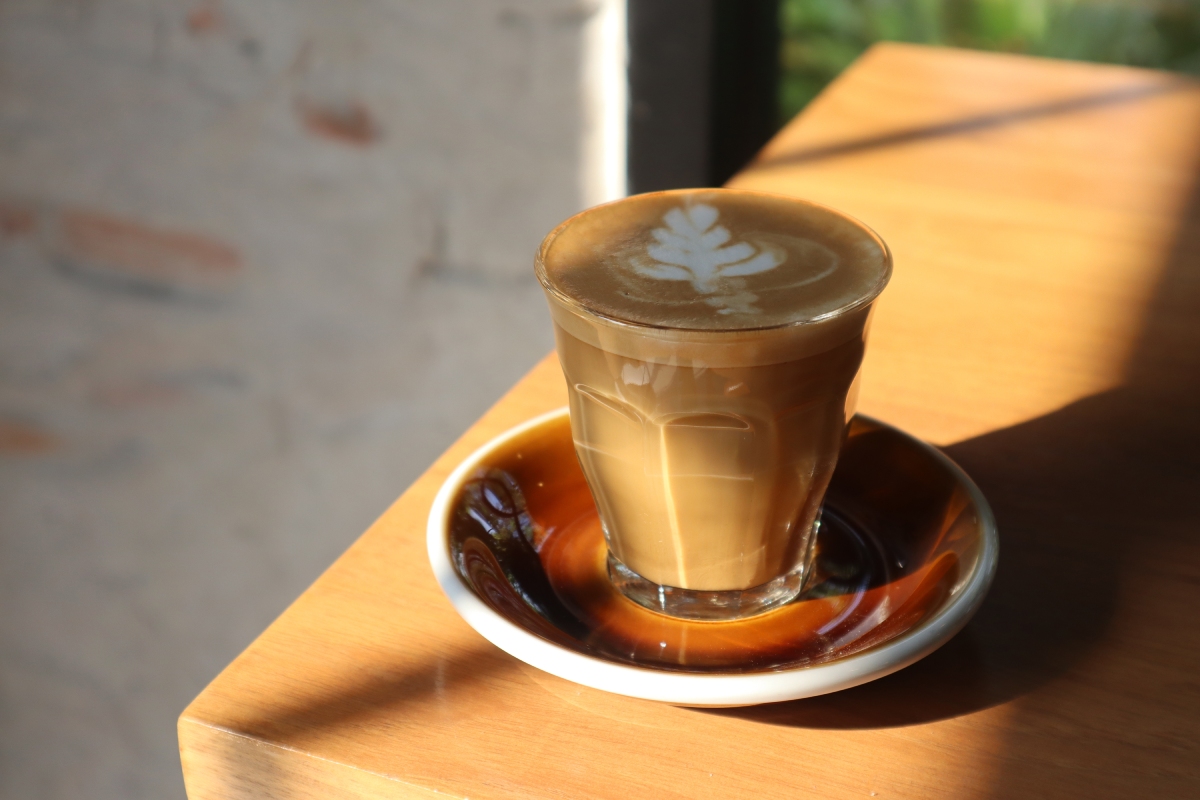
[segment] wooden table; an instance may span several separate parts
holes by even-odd
[[[463,456],[503,429],[565,402],[557,362],[548,357],[461,438],[384,516],[186,709],[178,723],[183,766],[190,799],[402,797],[537,798],[1200,797],[1200,193],[1200,86],[1155,72],[887,44],[872,49],[779,136],[732,185],[795,194],[846,210],[874,226],[895,250],[896,278],[879,303],[860,408],[940,444],[973,474],[995,506],[1003,537],[1000,574],[984,609],[959,637],[924,661],[877,683],[817,699],[741,710],[693,711],[608,695],[541,674],[492,647],[460,620],[435,585],[423,552],[425,516],[438,485]]]

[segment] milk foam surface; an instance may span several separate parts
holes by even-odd
[[[538,275],[548,290],[596,315],[626,323],[701,331],[750,330],[811,322],[869,301],[880,292],[890,276],[890,257],[881,240],[862,224],[823,207],[783,197],[730,190],[683,190],[642,195],[588,210],[562,224],[544,243],[538,257]]]

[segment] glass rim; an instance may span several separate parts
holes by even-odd
[[[856,311],[876,300],[889,283],[893,272],[894,260],[890,247],[874,229],[853,216],[824,204],[780,193],[720,187],[698,187],[655,191],[629,195],[589,207],[574,214],[556,226],[544,237],[535,254],[534,273],[544,291],[572,310],[615,326],[652,331],[671,331],[719,338],[733,335],[782,330],[820,324]],[[678,325],[645,323],[628,320],[590,308],[582,301],[563,292],[550,281],[545,268],[545,257],[550,245],[577,219],[592,212],[639,197],[694,194],[699,192],[714,192],[724,194],[737,194],[775,199],[819,209],[847,220],[860,229],[881,248],[884,258],[884,268],[878,281],[863,295],[839,307],[810,318],[767,325],[720,329],[687,327]]]

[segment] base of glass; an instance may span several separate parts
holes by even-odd
[[[710,591],[692,590],[656,584],[630,569],[609,552],[607,561],[609,577],[613,584],[625,597],[648,609],[668,616],[697,621],[729,621],[763,614],[786,604],[798,596],[804,587],[805,571],[802,567],[759,586],[744,590]]]

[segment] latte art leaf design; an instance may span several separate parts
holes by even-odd
[[[730,230],[717,223],[719,212],[715,207],[700,203],[684,208],[675,208],[664,215],[665,226],[651,230],[655,243],[648,245],[647,252],[656,263],[634,262],[634,269],[645,277],[661,280],[684,280],[690,282],[697,293],[710,296],[719,292],[725,279],[752,275],[775,268],[783,262],[783,257],[777,253],[761,250],[745,241],[728,244],[731,238]],[[749,311],[743,300],[739,311]]]

